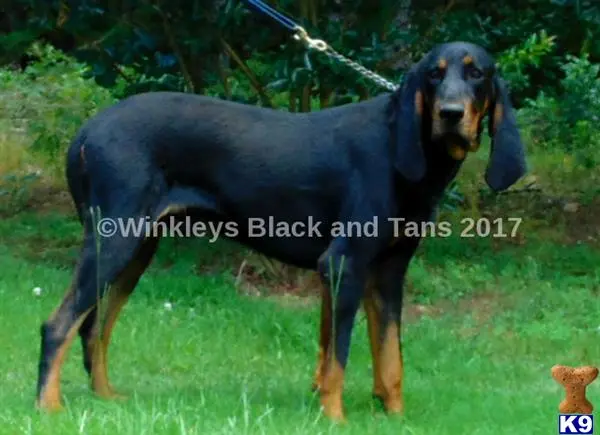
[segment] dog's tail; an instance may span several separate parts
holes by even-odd
[[[86,134],[85,129],[81,129],[71,143],[67,152],[66,161],[66,177],[69,190],[77,212],[80,222],[83,223],[84,213],[89,201],[89,178],[86,166],[85,153],[85,148]]]

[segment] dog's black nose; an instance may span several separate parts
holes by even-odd
[[[461,120],[464,115],[464,105],[457,103],[447,103],[441,105],[440,110],[440,117],[445,120],[453,122],[457,122]]]

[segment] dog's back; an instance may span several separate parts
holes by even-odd
[[[68,152],[67,177],[73,198],[79,209],[83,206],[100,207],[107,214],[124,214],[134,200],[143,202],[138,213],[155,218],[175,204],[224,216],[229,220],[245,219],[249,216],[266,220],[272,216],[279,221],[296,222],[310,216],[327,225],[339,217],[339,207],[350,182],[356,182],[351,173],[390,173],[391,162],[387,160],[388,141],[384,114],[386,98],[376,98],[363,103],[339,107],[318,112],[297,114],[190,94],[158,92],[133,96],[99,113],[83,126]],[[261,240],[262,248],[274,256],[298,263],[322,249],[328,238],[308,244],[301,238],[288,242],[285,249],[299,253],[297,262],[285,253],[269,249],[269,241]],[[376,122],[382,128],[373,128]]]

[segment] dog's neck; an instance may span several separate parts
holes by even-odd
[[[426,162],[426,171],[425,176],[422,182],[424,188],[435,196],[441,195],[446,188],[457,175],[464,161],[455,159],[448,153],[449,145],[444,138],[436,141],[428,141],[423,144]]]
[[[432,137],[432,124],[430,116],[424,116],[424,120],[421,133],[423,150],[426,162],[426,171],[425,176],[421,183],[424,188],[434,195],[441,194],[448,185],[456,176],[462,165],[465,160],[457,160],[450,155],[449,151],[451,143],[448,142],[452,139],[443,137],[434,139]]]
[[[426,170],[424,178],[420,181],[416,183],[409,182],[398,173],[396,185],[396,191],[400,199],[399,204],[410,204],[412,209],[420,210],[420,213],[427,215],[435,209],[443,196],[445,190],[456,177],[464,161],[454,160],[447,151],[448,145],[444,139],[433,141],[427,141],[423,143],[426,162]],[[421,202],[421,207],[417,206]]]

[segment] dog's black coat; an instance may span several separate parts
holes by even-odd
[[[339,219],[360,220],[377,215],[394,215],[392,194],[388,186],[393,181],[392,161],[382,157],[390,154],[387,96],[378,97],[364,103],[306,114],[294,114],[223,101],[197,95],[170,93],[152,93],[132,97],[102,113],[84,128],[69,155],[69,179],[76,202],[84,207],[91,205],[89,193],[81,191],[81,179],[93,180],[103,217],[158,216],[169,205],[183,206],[208,215],[237,222],[242,240],[257,249],[280,260],[302,267],[315,268],[319,257],[331,241],[329,237],[304,238],[244,238],[247,219],[273,216],[276,222],[306,221],[308,216],[327,225]],[[80,149],[84,145],[85,167],[80,164]],[[203,117],[210,118],[210,122],[202,122]]]
[[[384,321],[400,318],[404,274],[420,240],[400,237],[394,245],[393,225],[387,218],[427,221],[448,184],[456,175],[462,163],[447,152],[447,141],[459,141],[464,148],[472,138],[464,138],[449,126],[446,132],[434,137],[435,102],[470,100],[476,108],[489,101],[491,113],[499,112],[495,123],[490,114],[490,129],[494,142],[486,179],[495,191],[507,188],[525,173],[524,153],[507,94],[490,58],[481,48],[461,42],[439,46],[406,74],[401,88],[393,94],[383,94],[367,101],[310,113],[296,114],[249,106],[196,95],[160,92],[133,96],[98,114],[83,127],[68,150],[67,180],[85,230],[85,242],[71,300],[62,304],[56,315],[70,324],[95,304],[97,293],[97,264],[101,264],[100,286],[112,283],[145,243],[143,239],[116,236],[102,240],[100,258],[96,257],[91,207],[100,209],[102,218],[157,218],[171,207],[204,220],[237,222],[240,242],[286,263],[319,271],[325,281],[342,272],[336,303],[334,344],[338,362],[345,367],[353,322],[369,273],[377,274],[381,299],[384,303]],[[271,217],[277,222],[305,221],[310,216],[321,224],[322,237],[258,238],[245,237],[247,219]],[[65,336],[57,335],[54,319],[43,326],[38,395],[47,381],[48,368]],[[329,227],[333,222],[370,222],[378,217],[378,237],[330,238]],[[96,314],[94,310],[79,331],[85,346]],[[463,57],[469,55],[481,74],[463,72]],[[447,64],[441,74],[437,65],[441,55]],[[477,141],[482,129],[477,125]]]

